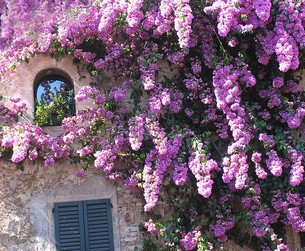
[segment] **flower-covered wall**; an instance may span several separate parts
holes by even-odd
[[[111,184],[123,183],[126,189],[116,189],[121,249],[133,247],[140,239],[140,234],[130,229],[141,222],[141,217],[126,213],[120,214],[120,209],[131,203],[132,211],[137,212],[137,198],[133,203],[133,188],[137,187],[144,201],[143,248],[147,250],[171,251],[210,250],[220,249],[234,241],[244,248],[248,246],[257,251],[288,250],[300,248],[298,233],[305,233],[305,200],[304,193],[305,147],[304,135],[305,103],[304,78],[300,73],[305,67],[305,0],[158,0],[154,1],[142,0],[14,0],[0,2],[0,79],[4,79],[0,89],[5,104],[0,103],[0,119],[1,161],[10,161],[16,165],[17,170],[28,169],[34,163],[44,163],[46,169],[55,166],[67,171],[65,161],[77,164],[71,170],[82,182],[98,169]],[[76,95],[76,114],[63,119],[63,115],[74,114],[74,106],[71,102],[72,90],[66,90],[59,95],[48,92],[37,107],[33,98],[33,84],[48,73],[58,75],[71,81]],[[109,219],[109,200],[101,200],[96,206],[107,206],[106,215]],[[78,212],[92,202],[80,201],[77,205]],[[58,201],[55,212],[57,218],[59,209],[67,204]],[[125,203],[123,197],[128,195],[127,189],[132,189],[131,196]],[[58,125],[62,121],[62,127],[39,127],[43,125]],[[56,238],[60,235],[57,220],[55,225]]]
[[[142,235],[139,229],[139,225],[143,217],[142,211],[143,203],[139,189],[127,190],[119,184],[107,180],[101,171],[95,170],[87,173],[86,177],[80,178],[76,175],[81,166],[72,164],[68,160],[62,160],[51,167],[46,167],[43,161],[24,161],[22,169],[4,158],[0,162],[0,247],[1,251],[33,250],[42,251],[55,250],[54,207],[54,202],[63,202],[99,199],[110,199],[112,206],[112,222],[113,228],[114,250],[131,251],[137,247],[140,251],[143,243]],[[73,64],[73,60],[67,57],[59,61],[54,60],[49,56],[36,56],[29,64],[24,64],[14,73],[1,83],[1,91],[5,103],[9,103],[11,97],[16,98],[20,97],[26,104],[28,109],[19,120],[23,122],[33,122],[34,105],[33,90],[35,79],[43,74],[58,73],[64,73],[71,78],[76,92],[84,85],[90,83],[90,78]],[[42,129],[55,138],[62,130],[60,126],[47,126]],[[76,104],[76,109],[84,108],[90,105],[89,103]]]
[[[52,167],[47,167],[40,161],[25,161],[21,168],[5,160],[1,160],[0,181],[0,235],[1,251],[20,250],[55,250],[54,212],[53,208],[55,202],[75,201],[106,198],[111,198],[112,207],[112,215],[114,246],[115,251],[124,251],[143,250],[143,242],[146,237],[139,227],[146,218],[143,213],[143,192],[139,189],[126,189],[123,184],[106,180],[103,172],[97,169],[86,173],[85,177],[78,177],[77,173],[80,168],[77,164],[72,164],[67,160],[61,160]],[[58,61],[49,56],[36,56],[27,64],[23,64],[2,83],[0,92],[4,95],[4,103],[8,103],[11,97],[21,97],[29,109],[21,118],[21,122],[33,122],[34,107],[33,90],[36,79],[44,74],[57,73],[63,73],[71,78],[76,92],[91,81],[89,74],[73,64],[72,58],[66,57]],[[300,248],[300,236],[289,228],[287,234],[287,242],[292,249]],[[164,203],[159,201],[155,210],[163,220],[168,219],[173,211]],[[226,250],[235,251],[242,250],[247,251],[252,249],[238,245],[233,241],[229,241],[224,246]],[[42,129],[54,137],[62,132],[61,126],[47,126]],[[82,109],[92,104],[88,102],[76,103],[76,109]],[[166,71],[168,65],[162,61],[157,67]],[[168,72],[166,76],[174,76],[174,72]],[[161,197],[168,196],[161,192]],[[160,240],[154,239],[156,243]],[[147,102],[143,100],[143,105]]]

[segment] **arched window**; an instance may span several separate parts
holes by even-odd
[[[65,117],[75,115],[75,106],[73,85],[71,83],[68,79],[62,76],[55,74],[47,75],[38,80],[35,86],[34,90],[35,108],[34,119],[37,124],[41,126],[52,125],[54,126],[61,125],[62,121]]]

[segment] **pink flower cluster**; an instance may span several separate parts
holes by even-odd
[[[290,185],[292,186],[296,186],[300,185],[304,178],[304,167],[302,163],[303,158],[303,154],[301,152],[294,149],[290,149],[288,152],[288,157],[292,163],[290,173]]]
[[[213,84],[215,88],[217,107],[222,110],[225,115],[231,130],[234,141],[228,148],[228,153],[229,157],[224,158],[223,163],[223,167],[224,171],[223,176],[223,182],[228,183],[235,177],[235,187],[241,190],[244,186],[248,176],[247,174],[248,168],[246,151],[245,150],[250,141],[253,137],[250,126],[247,122],[247,118],[244,109],[240,104],[241,100],[240,96],[241,92],[239,82],[244,83],[248,86],[252,86],[256,83],[251,74],[244,68],[240,71],[234,70],[229,66],[225,67],[219,67],[214,71]]]
[[[157,227],[153,220],[151,219],[147,220],[149,221],[143,223],[144,228],[150,233],[156,235],[158,235],[163,231],[158,228]]]
[[[133,0],[128,3],[127,11],[127,15],[126,20],[129,26],[129,31],[127,32],[130,32],[130,30],[136,31],[138,30],[142,20],[144,16],[143,11],[142,13],[141,9],[143,5],[143,0]]]
[[[261,157],[261,153],[255,152],[252,155],[251,161],[252,160],[255,164],[255,172],[258,178],[263,179],[265,179],[266,178],[268,174],[262,166],[260,162],[261,162],[262,158]]]
[[[194,250],[197,246],[198,242],[198,238],[201,236],[201,232],[197,230],[193,230],[184,235],[182,239],[180,239],[180,243],[182,244],[186,251],[187,250]]]
[[[194,42],[192,40],[192,35],[191,37],[192,29],[191,27],[193,18],[192,10],[190,6],[187,1],[176,1],[177,5],[174,12],[175,13],[174,26],[177,33],[178,37],[179,44],[181,48],[187,48],[192,47],[194,46]]]
[[[214,182],[212,178],[213,177],[212,172],[213,171],[219,171],[217,162],[212,159],[205,160],[207,159],[207,157],[202,148],[202,143],[197,142],[197,149],[193,149],[195,150],[189,160],[189,168],[195,177],[197,181],[197,185],[198,193],[204,197],[205,198],[207,198],[211,196],[212,192],[212,186]]]
[[[285,216],[285,222],[287,225],[291,225],[295,231],[300,232],[304,232],[305,230],[305,223],[304,216],[301,212],[300,210],[300,206],[304,206],[304,199],[297,193],[287,193],[286,195],[286,199],[283,198],[281,192],[277,191],[273,197],[272,202],[272,204],[277,213],[283,213]]]
[[[145,127],[144,129],[144,120],[142,116],[137,116],[135,117],[130,119],[129,122],[129,140],[131,147],[134,151],[138,151],[141,147],[143,139]]]
[[[271,5],[271,1],[269,0],[265,1],[261,0],[254,0],[253,2],[253,6],[255,10],[255,12],[260,19],[265,22],[268,21],[268,20],[270,16]]]
[[[226,235],[226,231],[233,228],[235,225],[235,221],[233,217],[228,217],[224,220],[220,220],[222,219],[217,220],[215,224],[211,225],[210,226],[211,230],[212,230],[214,235],[220,243],[225,242],[228,240],[228,236]],[[230,210],[227,210],[226,214],[230,214]]]
[[[266,160],[266,165],[270,172],[275,176],[280,176],[282,173],[282,169],[283,165],[282,161],[278,156],[276,152],[277,151],[272,150],[268,152],[265,154],[269,157]]]
[[[103,151],[99,151],[95,152],[94,157],[96,158],[94,162],[95,167],[98,168],[102,169],[106,174],[109,174],[112,170],[114,166],[114,165],[113,161],[117,158],[111,150],[101,150]]]
[[[151,112],[152,112],[159,116],[160,115],[164,113],[168,110],[174,113],[178,113],[181,109],[182,103],[183,94],[180,92],[174,90],[174,89],[170,90],[167,88],[163,88],[159,85],[157,85],[151,94],[150,98],[149,99],[149,105]]]
[[[141,78],[142,84],[145,90],[149,90],[154,89],[156,82],[155,76],[157,68],[157,67],[156,63],[158,58],[157,54],[157,50],[158,46],[156,44],[152,44],[151,47],[144,50],[141,57],[140,58],[139,56],[137,61],[140,67]]]

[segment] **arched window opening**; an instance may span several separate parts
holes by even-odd
[[[34,119],[35,123],[41,126],[46,126],[50,125],[55,126],[61,125],[63,119],[66,117],[75,115],[75,106],[73,85],[66,78],[59,75],[54,74],[45,76],[38,81],[37,82],[34,89],[35,108]]]

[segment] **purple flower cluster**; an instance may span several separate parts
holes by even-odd
[[[94,99],[97,95],[99,100],[100,98],[99,94],[100,95],[101,95],[100,91],[95,87],[87,86],[83,87],[82,88],[77,94],[75,97],[76,100],[80,102],[85,100],[89,98]],[[97,102],[100,103],[102,102]]]
[[[304,167],[302,163],[303,158],[303,154],[301,152],[294,149],[290,149],[288,152],[288,156],[292,164],[291,166],[290,175],[290,185],[293,186],[297,186],[301,184],[302,181],[303,183],[304,173]]]
[[[193,18],[192,10],[189,4],[187,3],[190,1],[176,1],[177,5],[174,11],[175,14],[174,25],[176,32],[177,32],[179,44],[181,48],[186,48],[193,47],[194,45],[194,41],[193,43],[191,35],[192,31],[191,27]]]
[[[158,201],[159,187],[154,181],[153,168],[153,160],[157,154],[156,150],[154,149],[152,150],[151,150],[149,154],[146,156],[145,163],[143,170],[143,176],[142,178],[144,182],[143,186],[144,192],[144,196],[146,203],[144,207],[144,211],[149,211],[156,205]]]
[[[243,197],[242,199],[242,203],[243,207],[248,213],[251,218],[251,224],[253,229],[253,233],[258,237],[262,237],[267,235],[269,233],[273,234],[273,228],[272,230],[271,224],[275,223],[279,218],[280,216],[279,212],[271,212],[270,208],[264,208],[260,200],[261,193],[261,189],[259,185],[257,183],[256,185],[252,184],[255,188],[251,188],[247,191],[251,192],[247,195],[250,197]]]
[[[93,146],[91,145],[87,145],[89,146],[86,146],[76,151],[77,155],[78,153],[80,157],[84,157],[89,154],[91,154],[94,150]]]
[[[117,158],[111,150],[101,150],[103,151],[99,151],[95,152],[94,157],[96,158],[94,162],[95,167],[101,169],[107,174],[109,174],[112,170],[114,168],[114,164],[113,161]]]
[[[230,208],[229,210],[228,208],[225,214],[228,214],[225,216],[227,216],[225,220],[223,219],[221,219],[217,220],[215,224],[210,225],[210,229],[213,231],[213,235],[216,237],[219,242],[226,242],[228,239],[226,232],[227,231],[235,226],[235,221],[234,217],[232,217]],[[219,217],[215,216],[217,217],[215,218],[221,218],[220,214]]]
[[[261,0],[254,0],[253,2],[253,6],[255,10],[255,12],[260,19],[265,22],[268,21],[268,20],[270,16],[271,5],[271,1],[269,0],[265,1]]]
[[[129,33],[132,29],[132,31],[136,31],[138,30],[142,20],[144,16],[143,11],[142,13],[141,9],[143,5],[143,0],[133,0],[128,3],[127,11],[127,15],[126,20],[129,26]]]
[[[275,48],[275,52],[277,56],[277,59],[279,63],[279,69],[284,72],[286,72],[290,69],[297,69],[299,65],[299,52],[297,48],[297,45],[295,41],[286,31],[281,28],[277,27],[276,32],[277,36],[281,37],[277,40],[277,42]]]
[[[177,158],[180,148],[182,144],[183,135],[176,135],[169,139],[163,139],[163,144],[166,150],[161,152],[158,145],[155,146],[155,149],[152,149],[145,159],[145,165],[143,169],[143,178],[142,178],[144,182],[143,186],[144,192],[144,196],[146,203],[144,207],[145,211],[149,211],[156,205],[158,201],[158,197],[160,190],[160,186],[162,185],[164,176],[169,170],[169,166],[175,166],[175,170],[173,175],[174,183],[182,184],[186,179],[187,169],[181,170],[176,169],[179,163],[175,162],[180,160]],[[152,137],[154,137],[165,133],[162,131],[150,131]],[[149,120],[151,129],[153,125],[157,126]]]
[[[212,194],[212,186],[214,182],[212,178],[212,171],[219,171],[217,162],[212,159],[210,159],[206,160],[207,156],[205,154],[202,149],[202,143],[198,143],[198,149],[195,150],[189,160],[189,168],[195,177],[197,181],[197,185],[198,193],[204,197],[207,198]]]
[[[264,99],[268,99],[268,105],[267,103],[268,108],[273,109],[271,108],[277,107],[281,105],[281,101],[280,96],[276,88],[270,87],[266,90],[260,90],[259,93],[260,98]],[[276,82],[275,84],[277,84]]]
[[[255,164],[255,172],[258,178],[263,179],[265,179],[266,178],[268,174],[262,166],[260,162],[261,162],[262,159],[261,154],[262,153],[254,152],[252,155],[251,161],[252,160]]]
[[[278,89],[282,87],[284,84],[284,79],[281,77],[277,77],[273,79],[273,84],[272,82],[273,87]]]
[[[223,182],[228,183],[235,177],[235,187],[238,189],[242,189],[248,176],[247,174],[248,168],[246,151],[245,150],[250,141],[253,137],[251,128],[247,121],[246,113],[240,103],[241,90],[239,86],[239,82],[244,83],[248,86],[252,86],[256,83],[251,74],[244,68],[240,71],[234,70],[229,66],[224,67],[219,67],[214,71],[213,84],[215,88],[217,107],[223,111],[226,116],[234,141],[228,148],[229,157],[224,158],[223,163]]]
[[[155,120],[148,118],[146,118],[145,122],[145,126],[147,130],[153,139],[153,143],[155,144],[155,147],[159,154],[162,155],[166,155],[167,151],[167,140],[166,135],[164,131],[164,129],[160,128],[159,123]]]
[[[212,6],[206,7],[205,7],[204,11],[209,14],[219,13],[218,14],[217,19],[218,25],[217,23],[218,33],[221,37],[225,37],[230,31],[232,27],[233,26],[237,24],[237,21],[235,16],[237,13],[238,9],[234,8],[231,3],[231,1],[225,2],[227,1],[218,0],[220,1],[215,1]]]
[[[269,157],[266,160],[266,165],[270,172],[275,176],[280,176],[282,173],[282,169],[283,165],[282,161],[278,156],[276,151],[272,150],[270,151],[265,154]]]
[[[162,88],[159,84],[154,90],[151,95],[149,99],[149,105],[151,112],[155,113],[156,115],[160,115],[167,111],[168,110],[174,113],[178,113],[181,110],[183,95],[182,93],[174,90],[174,89],[170,90],[167,88]]]
[[[155,235],[159,235],[162,231],[162,229],[157,228],[157,227],[153,220],[151,219],[147,220],[149,221],[143,223],[144,228],[148,231],[146,232],[148,232]]]
[[[131,188],[129,189],[136,187],[140,181],[140,180],[136,175],[132,175],[128,177],[124,180],[124,184],[127,188]]]
[[[266,1],[258,0],[252,1],[235,1],[231,0],[227,1],[222,0],[213,1],[213,4],[204,8],[205,13],[210,14],[215,19],[217,19],[217,23],[218,33],[221,37],[226,37],[230,31],[240,32],[241,33],[250,32],[254,29],[258,27],[264,27],[269,20],[272,5],[270,0]]]
[[[141,116],[137,116],[130,119],[128,125],[129,123],[129,140],[131,147],[134,151],[138,151],[141,147],[143,139],[145,127],[144,129],[144,118]]]
[[[151,47],[146,49],[142,52],[142,56],[138,57],[137,63],[138,62],[141,75],[141,78],[142,84],[145,90],[149,90],[154,89],[156,82],[156,78],[155,74],[156,74],[157,67],[156,63],[158,59],[157,48],[159,47],[155,44],[152,44]]]
[[[293,193],[286,193],[286,198],[285,200],[282,196],[281,191],[277,191],[273,197],[272,201],[272,205],[276,211],[278,213],[282,213],[286,216],[284,220],[287,225],[291,225],[295,231],[300,232],[304,232],[305,230],[305,224],[304,215],[301,213],[300,206],[304,206],[304,199],[299,195],[301,194]]]
[[[125,82],[119,87],[115,87],[111,88],[109,95],[109,98],[114,100],[119,103],[121,103],[125,100],[126,96],[127,88],[127,83]],[[97,99],[100,95],[96,97],[96,101]],[[96,102],[98,103],[102,103],[103,101],[101,102]]]
[[[76,176],[80,178],[81,178],[85,176],[85,171],[82,169],[80,169],[80,170],[76,172]]]
[[[174,183],[178,186],[182,186],[183,185],[187,182],[188,178],[187,174],[188,170],[188,168],[187,163],[181,163],[181,158],[179,162],[179,159],[178,161],[173,163],[174,168],[173,175],[173,179]]]
[[[188,232],[186,235],[185,233],[182,239],[180,239],[180,243],[182,244],[186,251],[187,250],[194,250],[197,246],[199,237],[201,236],[201,232],[197,230],[192,230],[194,231]]]

